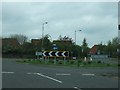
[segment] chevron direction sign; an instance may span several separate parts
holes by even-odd
[[[43,51],[42,54],[44,57],[48,57],[46,56],[51,57],[68,57],[69,56],[69,52],[67,51]]]

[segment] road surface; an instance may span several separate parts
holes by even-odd
[[[82,90],[80,88],[118,88],[118,77],[116,76],[107,77],[109,76],[102,76],[102,74],[109,73],[114,74],[118,74],[118,70],[119,69],[110,67],[108,68],[87,68],[79,67],[81,68],[73,67],[53,66],[37,65],[21,63],[16,62],[15,59],[3,59],[2,62],[2,88],[79,88],[78,90]]]

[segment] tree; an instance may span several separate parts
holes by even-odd
[[[60,35],[59,34],[58,40],[62,40],[62,36]]]
[[[118,37],[116,37],[111,40],[109,40],[106,46],[105,48],[104,46],[104,49],[105,53],[111,56],[112,57],[117,57],[118,56],[117,52],[118,54],[118,49],[120,49],[120,45],[118,39]]]
[[[116,37],[112,39],[112,47],[113,57],[117,57],[117,49],[119,49],[118,45],[119,47],[119,42],[118,37]]]
[[[51,36],[47,34],[47,35],[44,36],[43,40],[44,44],[43,42],[44,45],[43,45],[46,50],[51,50],[52,48],[52,44],[50,40]]]
[[[9,36],[11,37],[9,38],[16,38],[18,41],[20,45],[23,45],[26,41],[27,43],[27,38],[28,40],[27,36],[20,34],[14,34]]]
[[[88,47],[88,45],[86,41],[86,38],[83,39],[82,47]]]
[[[112,54],[112,50],[113,52],[112,47],[112,42],[109,40],[105,49],[105,51],[110,57]]]
[[[83,55],[82,54],[83,57],[87,57],[88,51],[89,50],[87,40],[86,42],[86,38],[83,39],[82,47],[82,51]]]

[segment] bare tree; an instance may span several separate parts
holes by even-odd
[[[27,36],[20,34],[14,34],[9,36],[11,37],[9,38],[16,38],[18,41],[20,45],[23,45],[26,41],[27,43],[27,38],[28,40]]]

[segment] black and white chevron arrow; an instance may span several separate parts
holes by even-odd
[[[45,58],[47,56],[52,57],[68,57],[69,56],[69,52],[67,51],[43,51],[42,54]]]

